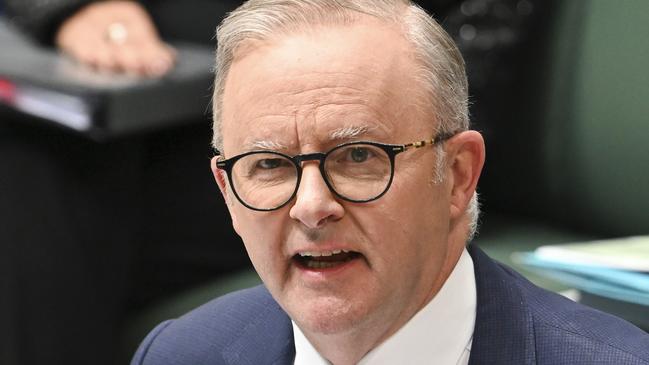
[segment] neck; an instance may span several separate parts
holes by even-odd
[[[356,364],[373,348],[380,344],[379,339],[374,336],[368,336],[369,330],[364,333],[355,330],[354,333],[350,333],[330,335],[323,335],[311,336],[305,333],[305,335],[322,356],[335,365],[351,365]]]

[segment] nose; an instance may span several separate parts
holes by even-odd
[[[302,171],[302,176],[294,204],[290,209],[289,214],[291,218],[299,221],[307,227],[311,229],[324,227],[328,222],[339,220],[344,214],[344,208],[329,189],[320,172],[317,162],[309,162],[304,164]]]

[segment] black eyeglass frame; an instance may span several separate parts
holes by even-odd
[[[394,177],[395,156],[411,149],[415,149],[430,145],[431,146],[436,145],[449,139],[456,135],[458,132],[451,133],[442,133],[430,140],[424,140],[400,145],[396,144],[387,144],[371,141],[357,141],[347,142],[336,146],[326,152],[321,152],[302,154],[291,156],[277,151],[261,150],[256,150],[243,153],[232,157],[228,159],[223,159],[216,162],[217,168],[224,170],[226,173],[234,194],[241,204],[249,209],[257,211],[272,211],[280,209],[286,205],[295,198],[301,182],[302,174],[302,163],[308,161],[318,161],[321,175],[324,181],[331,192],[340,199],[354,203],[367,203],[378,199],[384,195],[390,188]],[[377,195],[371,198],[362,200],[352,199],[338,193],[333,187],[327,176],[324,162],[328,155],[334,151],[341,148],[355,145],[369,145],[377,147],[385,151],[389,158],[390,162],[390,177],[384,190]],[[292,162],[297,171],[297,178],[294,191],[285,202],[273,208],[259,208],[251,206],[247,203],[239,196],[233,183],[232,170],[235,163],[242,158],[254,154],[262,154],[260,153],[278,155]],[[217,149],[216,156],[223,157]]]

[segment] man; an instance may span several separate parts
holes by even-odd
[[[512,271],[493,262],[475,247],[464,248],[474,232],[478,212],[475,188],[484,160],[484,144],[480,133],[468,130],[467,87],[462,58],[451,40],[427,14],[407,1],[283,0],[251,0],[230,15],[219,28],[214,103],[214,144],[221,154],[211,162],[214,175],[230,211],[232,221],[265,285],[222,297],[174,321],[162,323],[144,340],[132,364],[534,364],[649,364],[649,340],[643,332],[622,321],[538,289]]]

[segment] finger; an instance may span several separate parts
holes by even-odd
[[[177,57],[177,50],[173,47],[165,43],[166,44],[164,44],[172,59],[175,63],[175,61]]]
[[[118,70],[131,75],[137,76],[141,76],[145,74],[145,68],[144,64],[141,59],[140,55],[140,51],[135,47],[124,45],[122,46],[115,46],[114,51],[116,66]]]
[[[151,60],[147,62],[146,71],[147,76],[154,77],[158,77],[162,76],[167,73],[171,70],[172,66],[171,62],[160,58],[160,59]]]
[[[96,68],[101,72],[105,72],[109,73],[119,71],[119,68],[117,64],[116,57],[113,50],[109,47],[103,46],[105,47],[98,47],[95,51],[95,56]]]
[[[143,51],[142,56],[146,66],[146,72],[148,76],[157,77],[164,75],[172,69],[175,61],[175,51],[163,43],[158,42],[157,44],[153,44],[148,47],[145,47]]]
[[[110,47],[102,39],[98,38],[97,32],[76,32],[72,33],[62,34],[58,40],[60,49],[66,54],[79,63],[83,65],[98,69],[110,69],[115,67],[111,65]]]
[[[93,69],[97,69],[99,61],[96,53],[93,49],[83,48],[73,48],[68,51],[65,51],[69,54],[79,63],[84,66],[89,67]]]

